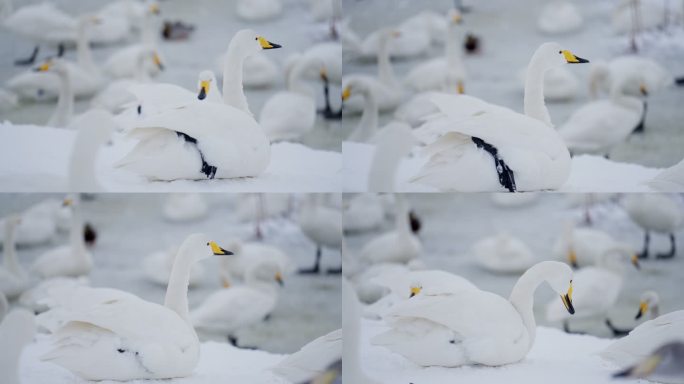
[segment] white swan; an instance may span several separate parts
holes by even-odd
[[[201,304],[190,312],[190,321],[199,333],[216,334],[229,337],[235,340],[235,333],[241,329],[263,321],[275,308],[278,297],[278,287],[283,285],[282,273],[279,264],[272,261],[265,260],[254,264],[247,270],[244,285],[222,288],[209,295]]]
[[[142,269],[145,276],[149,281],[162,286],[168,285],[172,272],[175,260],[178,254],[179,246],[171,246],[164,250],[160,250],[152,253],[144,257],[142,261]],[[195,287],[200,285],[206,281],[206,271],[202,264],[193,264],[190,270],[188,283],[190,287]]]
[[[640,297],[640,302],[638,311],[635,317],[636,320],[640,319],[643,316],[648,313],[650,313],[650,319],[656,319],[659,315],[659,306],[660,300],[659,296],[656,292],[648,290],[642,293]]]
[[[275,18],[281,14],[283,9],[282,0],[237,0],[236,5],[236,13],[239,18],[248,21],[262,21]]]
[[[342,329],[337,329],[308,343],[298,351],[286,357],[270,370],[279,376],[293,383],[305,383],[319,375],[323,374],[330,365],[342,358],[343,340],[342,333]]]
[[[336,42],[321,42],[313,45],[306,49],[301,56],[301,58],[310,60],[317,59],[323,62],[328,79],[333,83],[340,83],[342,80],[342,47],[340,43]],[[304,73],[304,77],[310,80],[319,81],[320,79],[320,71],[311,69]]]
[[[367,190],[373,192],[394,192],[396,189],[396,176],[399,165],[404,156],[410,153],[411,149],[418,144],[418,140],[413,134],[410,127],[404,123],[394,122],[383,127],[381,131],[374,135],[373,141],[377,143],[373,155],[367,181]]]
[[[268,166],[270,159],[270,142],[257,122],[253,119],[242,89],[242,66],[245,57],[265,49],[273,49],[281,46],[269,42],[251,30],[240,30],[232,39],[228,49],[229,54],[223,76],[223,103],[208,103],[198,100],[181,108],[169,109],[138,122],[131,133],[141,139],[135,148],[119,161],[117,166],[131,171],[152,180],[162,180],[251,177],[258,176]]]
[[[681,337],[684,332],[684,310],[679,310],[659,316],[655,319],[647,321],[637,327],[629,333],[629,335],[615,341],[598,354],[604,359],[620,366],[626,366],[646,357],[654,350],[665,343]]]
[[[592,65],[589,76],[589,86],[591,97],[597,97],[601,92],[608,93],[614,89],[615,83],[620,81],[623,82],[623,90],[627,95],[636,96],[642,96],[644,87],[651,93],[657,93],[666,87],[671,86],[675,80],[673,75],[665,68],[653,59],[631,55],[616,57],[608,62],[598,61]]]
[[[277,264],[282,275],[285,276],[289,275],[296,270],[296,265],[293,259],[277,247],[260,243],[251,242],[245,243],[236,239],[234,239],[226,243],[234,254],[231,258],[223,258],[221,261],[220,274],[222,286],[227,287],[233,285],[237,281],[246,281],[248,272],[256,265],[267,262]]]
[[[672,166],[663,170],[650,180],[646,182],[648,186],[657,191],[664,192],[679,192],[684,190],[684,159]]]
[[[350,83],[359,79],[363,79],[374,93],[379,111],[387,111],[396,108],[401,102],[403,95],[403,90],[400,83],[395,77],[390,59],[389,50],[389,43],[400,35],[397,31],[390,29],[383,29],[380,34],[380,46],[377,54],[378,60],[378,72],[377,77],[368,75],[354,74],[344,76],[342,80],[343,88],[347,88]],[[350,113],[358,113],[364,109],[364,104],[362,98],[358,97],[347,97],[343,104],[343,111]]]
[[[440,190],[471,191],[527,191],[559,188],[564,184],[570,173],[570,155],[561,137],[553,128],[549,114],[544,102],[543,89],[544,74],[548,69],[568,63],[584,63],[588,60],[579,58],[556,43],[544,43],[535,52],[528,66],[524,102],[525,115],[463,95],[440,95],[432,98],[443,116],[425,124],[421,129],[444,134],[426,149],[431,158],[413,178],[412,182],[429,185]]]
[[[62,59],[53,61],[61,61],[68,72],[71,82],[71,91],[76,98],[82,98],[89,97],[96,93],[104,84],[104,79],[98,66],[94,64],[89,44],[90,29],[98,22],[97,18],[90,16],[82,16],[77,22],[77,59],[75,63]],[[6,84],[8,88],[22,99],[35,100],[49,100],[57,98],[63,94],[64,87],[62,78],[51,73],[42,73],[45,71],[27,71],[9,79]]]
[[[359,254],[359,258],[364,262],[371,264],[384,262],[407,263],[414,259],[418,258],[422,252],[422,245],[420,239],[412,233],[409,225],[408,204],[403,196],[395,195],[396,201],[395,230],[383,234],[371,240],[363,246]]]
[[[362,367],[360,353],[361,345],[361,307],[355,292],[352,286],[347,280],[343,278],[342,283],[342,319],[343,339],[344,339],[342,352],[343,366],[343,374],[344,380],[350,382],[358,384],[379,384],[367,376]]]
[[[508,300],[489,292],[477,290],[466,290],[447,295],[436,296],[418,295],[396,306],[389,314],[387,320],[391,329],[373,338],[370,343],[385,347],[421,366],[440,366],[451,367],[475,364],[495,366],[518,362],[524,358],[534,344],[536,331],[533,309],[534,291],[545,281],[558,294],[569,312],[574,313],[572,301],[573,272],[566,264],[550,261],[544,261],[533,266],[522,275],[514,287]]]
[[[19,384],[23,381],[19,377],[21,356],[24,348],[33,341],[36,331],[35,317],[34,314],[23,309],[16,309],[9,313],[7,317],[0,323],[0,343],[3,347],[0,353],[0,371],[3,372],[3,384]]]
[[[374,194],[358,194],[348,200],[343,213],[343,228],[346,233],[355,233],[371,231],[380,227],[384,222],[385,216],[384,207],[379,197]]]
[[[70,289],[76,289],[80,287],[89,285],[89,279],[82,276],[77,278],[60,277],[50,278],[42,281],[37,285],[23,292],[19,297],[18,301],[21,306],[34,312],[35,313],[39,313],[47,311],[49,307],[44,300],[50,298],[50,292],[56,289],[65,292]]]
[[[638,12],[637,28],[647,30],[665,26],[670,22],[682,16],[682,8],[677,6],[677,2],[670,2],[667,0],[652,0],[635,2],[632,0],[623,0],[617,4],[612,14],[611,24],[614,31],[620,34],[630,32],[634,27],[634,23],[633,19],[635,12]]]
[[[577,313],[575,318],[591,318],[600,317],[604,320],[608,312],[615,304],[622,289],[625,269],[625,265],[631,260],[633,265],[638,268],[639,264],[630,254],[625,254],[621,248],[606,250],[597,261],[597,265],[583,268],[575,272],[573,280],[576,288],[573,294],[573,300]],[[563,321],[566,325],[570,317],[561,305],[552,300],[546,305],[546,317],[548,321]]]
[[[45,243],[49,241],[55,236],[57,228],[56,220],[52,213],[42,211],[42,207],[38,204],[34,207],[30,207],[21,213],[21,221],[16,229],[16,234],[14,237],[16,244],[20,246],[33,246]],[[0,220],[0,230],[4,233],[8,220],[4,218]],[[0,243],[4,243],[3,239]]]
[[[630,194],[625,197],[623,201],[623,206],[631,219],[645,231],[645,237],[643,251],[639,254],[639,258],[647,258],[649,255],[650,232],[669,234],[670,242],[670,250],[665,253],[661,253],[656,256],[658,258],[671,258],[675,256],[676,252],[674,232],[684,223],[684,211],[680,205],[670,196],[666,194],[660,194],[652,193],[650,194]]]
[[[4,257],[3,264],[0,268],[0,292],[10,300],[16,298],[25,290],[29,287],[29,277],[21,266],[17,259],[15,244],[15,237],[16,229],[21,220],[19,216],[12,216],[5,219],[4,231],[3,254]]]
[[[361,302],[373,305],[391,293],[390,288],[382,283],[376,283],[376,278],[387,276],[401,276],[416,270],[424,270],[425,266],[422,260],[415,259],[405,264],[390,262],[383,262],[370,265],[364,263],[351,255],[348,251],[343,261],[345,267],[344,273],[351,281],[354,284],[356,292]]]
[[[260,52],[246,58],[243,67],[243,87],[250,88],[259,89],[272,87],[277,81],[280,75],[280,70],[277,64],[267,55]],[[217,72],[221,72],[225,66],[226,58],[225,52],[217,59]]]
[[[54,349],[43,355],[42,359],[59,365],[86,380],[112,380],[123,381],[137,379],[159,379],[191,376],[199,360],[199,340],[189,321],[187,292],[189,271],[192,264],[215,255],[226,255],[230,253],[207,239],[204,234],[192,234],[184,241],[176,258],[163,305],[145,301],[134,295],[118,290],[103,288],[81,288],[69,295],[62,297],[59,310],[63,312],[62,323],[53,333]],[[38,316],[47,318],[52,310]],[[108,364],[100,363],[108,360]]]
[[[195,221],[206,217],[208,212],[208,205],[205,199],[202,195],[194,193],[185,193],[183,194],[169,194],[167,197],[163,207],[163,214],[165,219],[174,222],[182,222]]]
[[[552,250],[553,257],[558,260],[563,260],[575,268],[596,265],[599,263],[600,259],[605,252],[611,249],[621,249],[634,255],[635,253],[629,244],[619,241],[609,234],[599,229],[585,228],[575,228],[573,224],[569,224],[554,244]]]
[[[645,105],[643,101],[637,98],[629,96],[624,93],[625,81],[619,81],[613,84],[613,88],[609,99],[593,101],[580,107],[570,117],[558,130],[571,152],[601,154],[608,156],[613,148],[625,141],[630,134],[640,125],[644,122]],[[647,87],[643,83],[641,87],[644,96],[648,94]]]
[[[75,277],[88,274],[93,266],[92,257],[90,253],[86,248],[83,233],[83,224],[81,216],[80,198],[78,194],[74,194],[72,198],[68,203],[73,205],[72,217],[69,244],[60,246],[42,254],[35,260],[31,266],[31,271],[43,278],[60,276]]]
[[[24,6],[12,12],[12,0],[3,0],[4,7],[8,9],[8,13],[2,22],[3,27],[14,33],[39,43],[46,43],[54,45],[61,43],[72,43],[76,40],[77,20],[63,11],[57,8],[53,3],[47,2]]]
[[[144,24],[146,15],[148,12],[155,15],[160,14],[161,11],[158,2],[154,1],[148,1],[140,2],[132,0],[120,0],[109,2],[97,12],[97,15],[103,18],[111,17],[115,17],[119,18],[123,17],[127,19],[131,29],[136,29],[141,30]]]
[[[582,16],[577,8],[571,2],[563,1],[553,1],[545,5],[542,9],[537,19],[537,28],[542,32],[548,34],[560,34],[572,32],[578,30],[582,26],[583,20]]]
[[[446,91],[453,87],[453,92],[464,93],[466,77],[467,77],[466,70],[460,54],[461,48],[460,31],[458,27],[462,20],[461,13],[455,9],[451,9],[447,14],[448,30],[446,34],[445,57],[436,58],[428,60],[411,69],[405,77],[405,83],[412,89],[416,91],[426,91],[433,90]]]
[[[323,205],[321,201],[321,196],[315,194],[306,197],[302,205],[299,216],[298,221],[301,230],[316,246],[316,256],[314,266],[310,269],[299,270],[303,273],[318,273],[320,269],[320,261],[323,248],[337,249],[341,249],[342,245],[342,214],[340,210]]]
[[[287,90],[275,93],[264,104],[259,115],[259,123],[263,129],[272,141],[296,139],[309,132],[314,128],[316,117],[316,100],[314,90],[303,82],[303,73],[311,67],[315,67],[322,73],[326,73],[321,60],[302,58],[296,63],[287,76]]]
[[[148,50],[158,51],[157,48],[156,21],[154,20],[155,10],[159,8],[150,7],[145,14],[139,43],[130,45],[119,50],[110,55],[105,61],[102,67],[107,74],[115,78],[131,78],[136,75],[138,62],[137,60],[141,51]],[[146,73],[150,76],[156,76],[162,69],[155,63],[147,62],[145,66]]]
[[[433,40],[443,40],[447,30],[445,21],[442,15],[438,13],[429,11],[425,11],[407,19],[398,26],[396,28],[399,33],[393,41],[389,42],[388,47],[388,53],[391,57],[404,59],[421,56],[427,53]],[[383,37],[384,31],[381,29],[368,35],[360,44],[358,53],[364,58],[372,58],[379,54],[383,49]]]
[[[502,232],[496,235],[484,238],[480,240],[472,246],[471,251],[478,265],[484,269],[496,273],[518,273],[523,272],[534,264],[534,255],[527,245],[521,240],[505,232]]]
[[[620,371],[613,374],[613,377],[620,378],[647,379],[647,381],[663,383],[680,384],[684,381],[684,370],[680,362],[684,359],[684,344],[679,337],[678,339],[673,339],[661,345],[646,356],[645,358],[638,361],[632,366],[625,367]]]

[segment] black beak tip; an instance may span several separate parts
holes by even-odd
[[[201,89],[198,95],[198,99],[200,100],[204,100],[206,97],[206,92],[204,88],[201,88]]]
[[[629,368],[615,373],[613,374],[613,378],[621,378],[628,377],[631,371],[631,369]]]
[[[224,250],[226,249],[221,248],[221,250],[223,253],[223,255],[234,255],[234,253],[230,251]]]
[[[415,295],[415,293],[411,293],[409,298],[413,298]]]
[[[270,42],[269,41],[270,48],[268,49],[273,49],[282,48],[282,46],[278,44]]]
[[[641,318],[642,317],[642,313],[640,310],[635,317],[635,320],[637,320]]]
[[[580,58],[578,56],[577,60],[578,58],[578,63],[589,63],[590,61],[586,59]]]
[[[160,71],[164,71],[165,69],[165,68],[164,64],[160,64],[162,63],[158,64],[158,67]]]

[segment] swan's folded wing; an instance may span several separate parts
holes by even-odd
[[[152,84],[135,84],[128,87],[128,91],[132,93],[146,111],[148,107],[161,108],[159,107],[174,108],[188,104],[196,99],[196,95],[184,88],[173,84],[160,83]]]
[[[294,383],[303,383],[323,372],[333,363],[342,358],[342,330],[338,329],[318,338],[307,344],[298,351],[288,356],[271,369],[274,373]]]

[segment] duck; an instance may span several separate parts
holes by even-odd
[[[241,19],[247,21],[262,21],[272,19],[277,17],[282,13],[283,9],[282,0],[238,0],[236,3],[236,15]]]
[[[342,302],[343,344],[342,353],[344,361],[343,370],[343,377],[351,382],[361,384],[379,384],[379,382],[369,377],[364,370],[362,366],[360,353],[361,349],[361,305],[354,289],[350,282],[343,278],[342,281]]]
[[[428,91],[439,91],[443,90],[451,85],[461,94],[465,92],[465,88],[464,84],[467,76],[467,72],[461,57],[460,50],[460,39],[458,26],[462,21],[462,14],[456,9],[451,9],[447,14],[447,20],[448,30],[446,34],[445,53],[445,57],[431,59],[423,62],[410,70],[405,77],[404,81],[409,88],[415,91],[421,92]]]
[[[255,121],[247,103],[241,83],[243,59],[256,51],[281,47],[248,29],[237,31],[228,48],[229,55],[223,76],[223,103],[208,103],[197,100],[180,108],[171,108],[139,121],[130,132],[131,137],[137,137],[139,141],[132,150],[117,162],[116,166],[156,181],[168,181],[182,179],[196,180],[220,178],[255,177],[262,173],[270,163],[270,141],[259,124]]]
[[[419,238],[412,233],[409,226],[408,209],[408,204],[403,196],[395,195],[396,202],[395,211],[395,229],[391,231],[374,238],[364,245],[359,254],[359,259],[368,264],[372,264],[384,262],[407,263],[414,259],[418,258],[422,252],[422,244]]]
[[[205,199],[202,195],[194,193],[185,193],[183,194],[169,194],[167,197],[163,207],[163,215],[166,220],[173,222],[183,222],[196,221],[204,218],[207,216],[209,207]]]
[[[106,59],[102,66],[104,72],[114,79],[127,78],[134,78],[137,72],[138,60],[141,51],[150,50],[158,52],[157,43],[156,20],[154,19],[155,15],[159,13],[159,8],[152,5],[150,5],[143,19],[143,25],[141,30],[139,43],[129,45],[114,52]],[[145,71],[149,77],[153,77],[159,74],[161,67],[155,63],[146,62]]]
[[[371,344],[386,348],[423,367],[433,366],[452,367],[472,365],[498,366],[522,361],[534,344],[536,333],[536,325],[533,310],[533,298],[535,290],[545,281],[559,297],[570,314],[575,312],[573,305],[573,272],[566,264],[553,261],[543,261],[529,268],[517,281],[508,300],[498,295],[477,289],[465,290],[438,296],[418,295],[395,306],[386,317],[386,323],[390,329],[371,338]],[[454,316],[454,313],[463,313],[466,309],[469,316]]]
[[[271,141],[288,140],[295,140],[313,130],[316,119],[316,101],[313,89],[303,82],[302,75],[311,67],[317,67],[321,73],[325,73],[325,68],[319,59],[301,59],[291,69],[287,77],[287,89],[274,94],[267,99],[260,112],[259,123],[269,137]]]
[[[678,384],[684,380],[684,371],[680,363],[684,358],[684,342],[676,340],[663,344],[648,355],[634,364],[625,368],[613,374],[613,378],[640,379],[644,379],[654,382]]]
[[[65,201],[65,203],[73,206],[69,244],[57,247],[40,255],[32,264],[30,270],[41,278],[47,278],[60,276],[71,277],[76,277],[89,274],[93,263],[91,254],[86,247],[83,236],[83,224],[81,216],[81,204],[79,194],[75,194]]]
[[[251,265],[246,272],[244,285],[219,289],[210,295],[197,307],[190,312],[190,321],[199,333],[227,335],[234,347],[239,345],[235,334],[238,330],[262,321],[274,310],[278,297],[278,288],[284,284],[279,264],[270,260],[264,260]]]
[[[149,281],[158,285],[163,286],[168,285],[173,268],[176,256],[178,255],[179,245],[170,246],[163,250],[156,251],[144,257],[142,261],[142,269],[145,276]],[[188,287],[196,287],[202,285],[206,280],[206,272],[204,266],[199,263],[195,263],[190,269]]]
[[[9,217],[5,220],[3,250],[4,257],[3,264],[0,268],[0,291],[6,298],[11,300],[18,297],[24,291],[29,288],[30,280],[28,276],[17,259],[15,244],[15,236],[17,227],[21,220],[20,216],[15,215]]]
[[[322,204],[320,195],[313,194],[306,197],[301,207],[298,221],[301,231],[316,245],[316,254],[314,267],[306,269],[300,269],[298,273],[309,274],[318,274],[320,270],[320,263],[323,247],[337,250],[342,248],[342,211]],[[328,273],[339,273],[338,269],[330,269]]]
[[[624,88],[625,80],[615,83],[609,99],[597,100],[585,104],[575,111],[565,123],[560,126],[558,130],[572,153],[582,153],[603,154],[606,158],[614,148],[625,141],[633,131],[644,125],[646,108],[643,100],[624,94]],[[645,84],[641,88],[643,96],[649,95]]]
[[[41,359],[58,365],[85,380],[112,380],[121,381],[145,379],[163,379],[185,377],[192,375],[199,361],[200,343],[190,321],[187,293],[189,270],[194,263],[215,256],[225,256],[231,254],[199,232],[188,236],[182,244],[176,257],[163,305],[144,300],[132,294],[115,289],[82,287],[68,295],[57,297],[59,306],[40,315],[38,319],[59,316],[62,321],[52,333],[53,349],[42,355]],[[110,362],[103,365],[102,361]]]
[[[534,255],[527,245],[520,239],[505,232],[501,232],[496,235],[484,238],[475,243],[472,247],[471,251],[475,258],[477,264],[482,268],[490,272],[499,273],[521,273],[528,269],[534,262]]]
[[[343,339],[343,333],[342,329],[337,329],[308,343],[296,352],[286,357],[270,370],[280,377],[285,379],[293,383],[307,383],[314,378],[323,377],[327,372],[329,367],[336,362],[342,360]],[[309,383],[314,383],[318,381],[314,380]]]
[[[680,338],[684,331],[684,310],[677,310],[647,321],[639,325],[626,336],[618,339],[599,352],[599,356],[603,359],[619,366],[626,366],[632,364],[637,361],[646,358],[650,353],[663,344],[675,339]]]
[[[441,112],[439,116],[420,127],[423,132],[436,132],[438,138],[423,150],[429,158],[410,182],[429,186],[441,191],[506,191],[510,192],[558,189],[568,180],[570,170],[570,157],[568,149],[558,132],[553,128],[549,114],[544,102],[543,89],[544,74],[549,69],[569,63],[576,64],[588,62],[553,42],[547,42],[538,47],[528,65],[524,102],[525,115],[464,95],[436,95],[432,99]]]
[[[20,378],[20,364],[22,353],[27,346],[32,343],[36,334],[36,327],[34,314],[24,309],[13,309],[7,316],[0,324],[0,344],[4,347],[0,353],[0,368],[3,373],[3,383],[8,384],[19,384],[23,381]]]
[[[560,236],[555,242],[552,248],[552,254],[555,260],[564,260],[574,268],[597,265],[607,250],[618,249],[635,256],[636,254],[630,245],[615,238],[611,235],[604,231],[597,229],[583,227],[577,228],[572,223],[568,223]]]
[[[374,194],[359,194],[350,198],[345,206],[343,217],[343,229],[345,233],[361,233],[371,231],[379,228],[384,222],[385,216],[383,203],[378,196]]]
[[[571,2],[563,1],[553,1],[545,5],[542,9],[537,19],[537,27],[540,32],[547,34],[561,34],[570,33],[578,30],[582,27],[583,21],[582,15],[577,8]]]
[[[670,244],[670,248],[668,252],[656,254],[657,259],[672,259],[676,254],[675,236],[674,232],[681,227],[684,217],[684,211],[678,203],[670,195],[654,193],[655,194],[629,194],[625,196],[622,202],[623,207],[632,221],[644,230],[644,243],[642,251],[637,255],[641,260],[649,257],[650,232],[654,232],[664,234],[669,234]]]
[[[397,107],[400,103],[403,97],[403,90],[401,84],[396,78],[393,71],[389,53],[389,43],[400,35],[398,31],[387,28],[381,31],[380,37],[380,46],[377,54],[378,66],[378,72],[377,77],[363,74],[352,74],[343,77],[342,82],[343,89],[346,89],[350,83],[356,82],[362,79],[374,93],[379,111],[383,112],[391,110]],[[363,100],[359,97],[351,97],[351,95],[345,98],[343,105],[343,112],[348,113],[358,113],[365,109]]]
[[[629,253],[624,252],[623,248],[613,248],[605,251],[597,261],[597,265],[583,268],[575,273],[575,279],[577,289],[574,293],[574,301],[579,314],[574,318],[591,318],[600,317],[607,318],[607,313],[615,304],[622,289],[626,261],[631,262],[634,267],[640,269],[638,259]],[[562,321],[565,330],[569,333],[569,315],[553,301],[549,301],[546,307],[546,319],[551,322]]]
[[[18,302],[20,306],[29,310],[37,314],[44,312],[50,309],[49,305],[45,300],[50,298],[49,291],[58,290],[65,292],[70,289],[75,289],[78,287],[90,285],[90,281],[87,277],[81,276],[77,278],[65,277],[57,277],[45,279],[33,287],[24,291],[18,298]]]
[[[64,70],[68,72],[71,83],[69,88],[74,97],[79,99],[91,97],[101,89],[105,81],[98,66],[93,62],[90,46],[90,37],[91,29],[100,21],[97,17],[86,15],[79,18],[77,24],[77,59],[75,63],[59,57],[46,59],[43,64],[53,61],[63,63]],[[9,79],[6,84],[7,88],[14,93],[21,99],[35,101],[54,100],[65,94],[63,77],[58,73],[48,72],[39,69],[42,65],[36,69],[24,72]]]
[[[650,319],[656,319],[660,314],[659,307],[660,299],[658,294],[655,291],[649,290],[643,292],[640,297],[638,312],[634,318],[634,320],[639,320],[648,313],[650,315]],[[606,326],[610,328],[614,336],[618,337],[627,335],[632,329],[620,329],[615,327],[610,319],[606,319]]]
[[[231,258],[222,258],[221,263],[220,276],[222,286],[229,287],[233,285],[238,281],[245,281],[247,278],[247,273],[255,264],[259,264],[268,261],[278,265],[282,276],[290,275],[296,269],[294,260],[278,247],[257,242],[244,242],[238,239],[231,239],[227,244],[234,254]]]

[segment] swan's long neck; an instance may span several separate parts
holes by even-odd
[[[188,288],[192,265],[195,261],[190,249],[186,245],[182,245],[178,251],[173,264],[164,302],[164,306],[174,311],[189,324]]]
[[[17,261],[15,239],[16,229],[17,223],[13,222],[10,219],[5,222],[5,230],[3,247],[4,255],[4,267],[13,274],[18,277],[23,277],[25,274],[21,266]]]
[[[288,75],[287,82],[287,87],[289,91],[297,93],[313,98],[315,98],[315,95],[313,89],[303,82],[303,76],[306,70],[309,68],[311,61],[304,58],[294,66]]]
[[[450,21],[449,25],[445,45],[445,52],[447,63],[447,71],[450,71],[459,68],[463,65],[460,52],[460,47],[458,43],[458,29],[454,23]]]
[[[157,39],[155,32],[155,24],[154,15],[147,11],[143,19],[143,24],[141,32],[141,43],[144,47],[151,48],[155,48]]]
[[[90,264],[90,257],[86,249],[84,237],[83,223],[81,213],[80,199],[77,193],[74,197],[74,203],[72,211],[70,234],[70,243],[72,250],[72,255],[77,262],[83,264]]]
[[[372,90],[368,89],[363,91],[364,99],[364,106],[361,119],[355,131],[350,135],[349,140],[353,141],[362,142],[368,141],[377,131],[379,116],[379,109],[376,98]]]
[[[149,53],[145,51],[142,51],[137,58],[136,64],[135,68],[134,79],[139,82],[149,82],[151,79],[148,72],[145,67]]]
[[[223,81],[223,99],[225,103],[252,115],[249,109],[246,97],[243,90],[243,66],[245,55],[239,51],[238,47],[231,43],[228,49],[224,66]]]
[[[643,106],[643,102],[640,100],[638,98],[626,95],[623,90],[623,83],[617,82],[611,87],[610,94],[610,98],[612,102],[616,104],[624,107],[631,110],[642,110]]]
[[[97,156],[101,148],[106,142],[109,137],[109,122],[102,122],[93,126],[80,126],[73,146],[69,162],[69,189],[73,192],[98,192],[104,190],[98,180],[96,173],[96,166]]]
[[[78,25],[77,48],[77,62],[79,66],[87,71],[92,74],[94,74],[98,71],[93,61],[90,46],[90,42],[88,36],[88,25],[89,21],[85,20],[81,20]]]
[[[48,126],[57,127],[64,127],[68,125],[73,115],[74,105],[74,96],[70,73],[67,71],[57,73],[60,81],[60,87],[57,106],[48,123]]]
[[[415,143],[415,140],[407,127],[407,131],[393,130],[387,130],[382,139],[377,143],[368,178],[368,187],[370,192],[382,192],[393,191],[395,188],[395,181],[398,167],[402,158],[410,152]]]
[[[530,348],[534,342],[536,334],[536,324],[533,311],[534,297],[534,292],[541,283],[545,281],[543,274],[543,264],[537,264],[526,271],[519,279],[512,290],[509,300],[521,316],[523,322],[527,330],[530,342],[529,344]]]
[[[542,57],[537,51],[531,59],[527,69],[525,85],[524,102],[524,113],[528,116],[539,120],[552,127],[552,125],[549,113],[544,100],[544,78],[547,68],[542,68]]]
[[[380,81],[384,84],[391,87],[396,87],[398,83],[397,83],[391,63],[390,58],[390,42],[392,38],[389,36],[381,36],[379,43],[379,47],[377,56],[378,64],[378,76]]]

